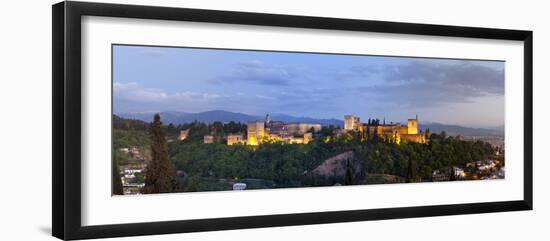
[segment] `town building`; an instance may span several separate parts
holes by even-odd
[[[286,129],[286,134],[291,135],[302,135],[313,130],[314,131],[316,132],[321,130],[321,126],[320,124],[308,123],[286,123],[284,126],[285,131]]]
[[[305,123],[299,122],[291,123],[287,123],[280,121],[273,121],[269,115],[267,114],[264,121],[252,121],[247,124],[247,145],[258,145],[262,142],[271,141],[280,141],[291,144],[308,144],[313,138],[312,131],[316,132],[321,130],[321,125],[317,123]]]
[[[247,185],[245,184],[247,183],[243,183],[237,182],[239,183],[234,183],[233,186],[233,190],[245,190]]]
[[[355,130],[359,127],[360,123],[360,118],[352,115],[345,115],[344,118],[344,130],[348,131]]]
[[[246,140],[242,134],[230,134],[228,135],[227,136],[227,145],[244,144],[246,144]]]
[[[203,138],[204,144],[210,144],[214,142],[214,136],[212,135],[204,135]]]
[[[258,145],[266,135],[265,127],[265,123],[261,121],[256,121],[252,122],[247,123],[247,144],[250,145]]]
[[[461,168],[454,166],[453,167],[453,173],[456,178],[463,179],[467,176],[466,175],[465,171]]]
[[[181,130],[179,135],[178,136],[178,140],[182,141],[184,140],[188,137],[189,131],[191,129],[186,129],[188,130]]]

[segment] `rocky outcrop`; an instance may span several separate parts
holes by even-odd
[[[364,179],[363,168],[362,162],[356,160],[355,155],[353,151],[348,151],[332,157],[325,160],[310,173],[316,176],[323,177],[327,180],[331,180],[332,182],[344,184],[346,176],[351,174],[351,179],[358,184]]]

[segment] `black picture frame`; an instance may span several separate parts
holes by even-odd
[[[112,4],[68,1],[58,3],[52,6],[53,25],[52,44],[53,114],[52,199],[52,235],[61,239],[80,239],[159,234],[298,225],[435,216],[510,211],[532,210],[533,199],[532,178],[532,113],[533,31],[499,29],[374,21],[238,12]],[[522,41],[524,45],[524,190],[523,200],[446,205],[358,210],[240,217],[174,221],[152,222],[91,226],[82,226],[81,221],[81,97],[81,20],[82,16],[95,16],[203,22],[319,29],[359,31],[434,36],[443,36]]]

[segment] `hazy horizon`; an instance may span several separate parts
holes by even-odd
[[[141,114],[147,114],[151,115],[151,121],[155,114],[160,113],[174,113],[197,114],[218,111],[223,111],[238,114],[242,114],[251,116],[258,117],[258,120],[262,120],[265,118],[265,114],[268,114],[273,117],[282,116],[287,116],[297,118],[308,118],[322,120],[335,120],[344,121],[344,116],[339,117],[320,118],[316,118],[308,116],[299,116],[291,115],[283,113],[273,113],[267,112],[263,114],[254,114],[238,112],[223,110],[209,110],[198,112],[190,112],[171,110],[166,111],[154,111],[132,112],[119,112],[117,113],[113,112],[113,114],[122,117],[129,115]],[[427,120],[423,120],[419,115],[419,124],[433,124],[454,125],[469,128],[479,128],[499,130],[504,127],[504,125],[486,126],[473,126],[456,123],[452,123],[436,122]],[[380,121],[384,121],[384,117],[366,116],[358,116],[362,122],[367,122],[368,119],[374,119],[378,118]],[[389,122],[405,124],[408,119],[400,120],[391,120],[386,118],[386,123],[391,123]],[[413,118],[416,116],[412,116],[409,118]]]
[[[169,111],[195,113],[219,110],[256,116],[263,116],[267,113],[319,119],[334,119],[343,120],[343,116],[348,114],[359,116],[363,122],[370,118],[385,118],[387,122],[404,122],[418,114],[420,121],[475,127],[495,127],[504,125],[504,62],[488,61],[440,59],[299,53],[182,48],[125,46],[113,46],[113,113],[148,113]]]

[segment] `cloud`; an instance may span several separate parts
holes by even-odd
[[[412,61],[407,64],[395,66],[387,66],[384,70],[384,79],[393,82],[401,82],[408,83],[412,85],[426,83],[436,85],[444,85],[453,89],[461,94],[475,94],[479,95],[494,94],[502,95],[504,92],[504,71],[501,69],[492,68],[488,66],[469,61],[457,61],[451,64],[436,64],[432,61]],[[467,90],[469,93],[462,93]]]
[[[289,85],[291,81],[295,80],[300,77],[299,70],[291,67],[275,66],[268,65],[258,60],[254,60],[252,61],[242,62],[238,64],[231,74],[207,80],[208,83],[215,84],[219,84],[239,82],[245,82],[253,84],[281,86]]]
[[[361,96],[366,100],[374,102],[381,106],[388,106],[406,108],[427,108],[440,106],[451,103],[468,103],[473,98],[480,96],[474,89],[467,87],[457,88],[451,85],[439,84],[435,84],[425,82],[421,83],[404,83],[393,85],[380,85],[357,88],[357,94]]]
[[[211,100],[223,97],[217,94],[207,93],[199,93],[195,92],[187,91],[172,93],[168,93],[162,89],[156,88],[148,88],[134,82],[126,83],[115,82],[113,86],[114,98],[118,100],[130,101],[135,102],[158,102],[181,101],[188,101]]]
[[[158,101],[163,100],[168,98],[168,94],[162,90],[157,88],[146,88],[137,83],[125,83],[115,82],[113,85],[113,90],[114,98],[124,100],[138,101],[143,102],[154,101]]]
[[[383,116],[399,120],[423,111],[442,120],[448,117],[454,106],[461,106],[460,112],[468,115],[467,109],[476,108],[476,112],[499,117],[489,110],[500,110],[504,105],[504,63],[492,61],[472,61],[429,59],[391,59],[383,61],[366,61],[325,63],[307,62],[291,65],[290,61],[277,65],[279,58],[267,62],[257,61],[233,62],[223,63],[219,69],[212,68],[205,79],[192,79],[188,82],[199,81],[193,85],[214,92],[208,93],[198,92],[194,89],[170,89],[152,88],[136,83],[127,83],[115,82],[113,87],[115,104],[114,108],[120,111],[163,111],[170,110],[196,112],[219,109],[252,114],[261,114],[267,112],[277,112],[295,115],[320,116],[338,118],[347,113],[353,113],[367,117]],[[490,119],[477,114],[466,117],[476,121]],[[154,82],[148,82],[147,86],[161,86]]]
[[[362,100],[374,102],[381,106],[402,107],[408,108],[415,107],[428,107],[439,106],[450,103],[468,103],[479,97],[504,96],[504,66],[502,62],[488,62],[453,60],[448,61],[442,60],[414,60],[409,62],[387,64],[383,65],[377,64],[351,67],[340,76],[355,83],[362,78],[362,86],[344,89],[339,91],[334,89],[335,93],[347,93],[360,96]]]
[[[127,83],[115,82],[113,88],[114,109],[115,113],[126,112],[161,111],[176,111],[197,112],[220,109],[247,112],[251,106],[254,106],[259,110],[264,111],[262,107],[277,103],[277,99],[272,96],[264,94],[249,95],[241,93],[237,93],[233,94],[229,93],[220,94],[212,93],[202,93],[190,91],[182,91],[171,93],[159,88],[149,88],[134,82]],[[254,105],[249,104],[254,102]]]

